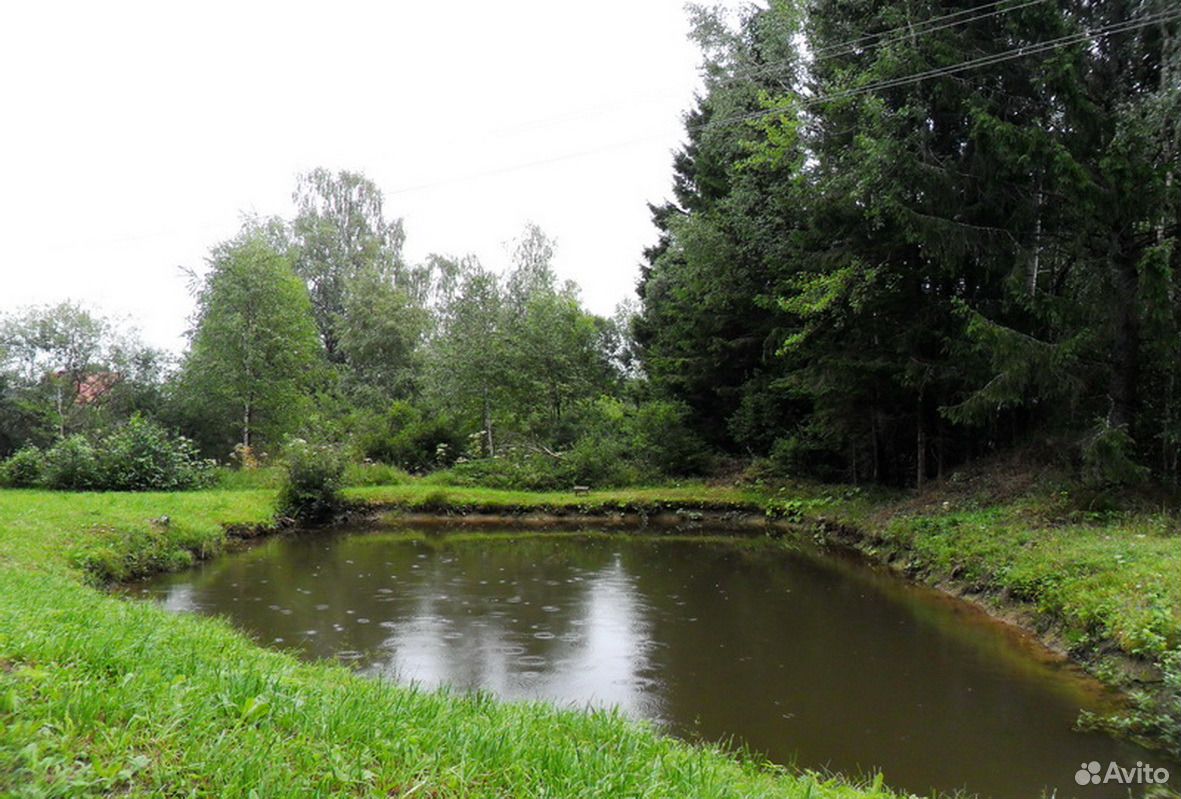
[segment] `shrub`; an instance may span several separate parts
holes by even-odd
[[[690,430],[687,422],[689,411],[687,406],[680,402],[655,401],[642,404],[635,410],[631,425],[637,454],[650,468],[663,475],[697,475],[705,473],[710,467],[710,455],[704,441]]]
[[[340,493],[346,464],[337,449],[327,446],[310,444],[303,440],[297,439],[288,444],[285,454],[287,465],[287,479],[280,493],[279,506],[280,513],[305,523],[321,523],[330,520],[344,509],[346,503]]]
[[[196,488],[210,485],[214,476],[211,462],[200,459],[194,444],[186,438],[172,436],[156,423],[137,415],[124,425],[99,438],[96,444],[81,434],[66,438],[43,453],[31,447],[18,452],[0,467],[0,482],[16,487],[38,485],[60,490],[113,490],[134,491],[155,490],[170,491]]]
[[[566,488],[576,484],[596,486],[622,486],[642,482],[646,471],[634,461],[635,452],[629,448],[627,443],[622,437],[612,436],[585,435],[577,440],[552,467]]]
[[[46,452],[42,479],[42,483],[47,487],[62,490],[89,490],[101,487],[101,471],[94,447],[84,436],[74,435],[57,443]]]
[[[687,408],[679,403],[659,401],[637,405],[610,398],[601,399],[581,405],[563,421],[571,432],[569,445],[551,454],[532,444],[501,446],[496,457],[458,463],[435,481],[455,485],[531,490],[566,489],[577,484],[601,487],[634,485],[667,477],[702,474],[710,467],[707,446],[686,427]]]
[[[559,470],[556,460],[544,454],[506,450],[496,457],[484,458],[458,463],[448,471],[439,474],[431,481],[443,484],[461,486],[479,486],[492,488],[516,490],[547,490],[570,487],[569,478]]]
[[[598,484],[624,484],[664,477],[704,474],[710,466],[710,456],[704,443],[687,425],[688,408],[680,402],[652,401],[637,405],[605,397],[582,408],[577,423],[579,434],[568,454],[567,467],[580,481]]]
[[[357,446],[362,457],[415,472],[421,472],[452,465],[464,451],[466,437],[455,423],[443,416],[427,416],[408,402],[395,402],[385,414],[370,423],[369,428],[357,435]]]
[[[135,491],[154,490],[170,491],[191,489],[211,485],[214,475],[211,463],[200,458],[194,443],[184,437],[172,436],[160,425],[137,414],[125,424],[103,438],[97,455],[100,474],[99,486],[109,490]]]
[[[1112,426],[1105,418],[1099,418],[1096,422],[1090,436],[1082,443],[1083,480],[1093,486],[1112,486],[1133,484],[1142,481],[1148,471],[1135,461],[1135,444],[1125,427]]]
[[[44,453],[36,447],[28,446],[19,450],[0,466],[0,484],[15,488],[36,486],[40,483],[44,467]]]
[[[795,434],[777,439],[772,447],[769,458],[770,465],[775,475],[791,477],[802,475],[809,475],[825,481],[838,481],[846,474],[844,465],[822,433],[812,428],[805,426]]]

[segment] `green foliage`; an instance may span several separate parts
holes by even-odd
[[[26,446],[16,452],[0,465],[0,485],[17,488],[23,488],[32,487],[40,484],[44,465],[44,453],[36,447]]]
[[[338,351],[347,365],[344,374],[345,387],[363,402],[371,397],[378,401],[411,395],[421,380],[421,354],[418,347],[430,323],[429,313],[402,289],[374,275],[363,275],[348,282],[343,311],[337,322]]]
[[[1128,708],[1121,713],[1103,716],[1084,711],[1079,725],[1084,729],[1097,729],[1123,736],[1137,738],[1163,746],[1174,757],[1181,757],[1181,648],[1165,652],[1160,661],[1161,677],[1160,684],[1132,691]]]
[[[370,351],[391,346],[371,337],[363,327],[373,323],[388,330],[390,302],[398,303],[392,287],[404,273],[400,251],[405,238],[401,221],[385,219],[383,195],[375,183],[361,174],[345,171],[335,173],[319,167],[300,176],[294,198],[298,212],[292,224],[294,269],[309,287],[312,308],[325,352],[334,363],[345,363],[351,355],[367,362]],[[372,318],[357,313],[356,302],[367,312],[381,314]],[[386,362],[382,369],[396,369],[400,364]],[[404,343],[395,338],[392,345],[400,348]]]
[[[698,8],[694,31],[704,56],[705,90],[687,119],[686,145],[674,160],[674,201],[652,209],[660,240],[645,252],[636,335],[654,393],[686,402],[690,426],[713,443],[737,454],[768,455],[794,473],[914,486],[969,458],[1051,433],[1085,443],[1081,459],[1091,480],[1142,481],[1148,467],[1175,481],[1181,473],[1181,277],[1181,182],[1176,178],[1180,103],[1175,20],[1112,39],[1106,47],[1066,46],[1034,64],[1000,57],[1017,45],[1056,40],[1127,19],[1132,6],[1072,2],[986,17],[849,49],[846,42],[938,17],[945,9],[936,3],[816,1],[805,5],[778,2],[735,16]],[[963,53],[1000,59],[964,75],[938,73],[963,62]],[[1099,417],[1106,432],[1088,435],[1089,420]],[[1168,4],[1137,5],[1146,15]]]
[[[170,435],[161,425],[137,414],[102,439],[98,454],[102,488],[107,490],[138,491],[152,490],[161,491],[187,490],[211,485],[213,481],[212,463],[201,458],[194,444],[187,438]]]
[[[504,447],[498,456],[458,463],[445,475],[438,478],[451,484],[468,486],[485,485],[497,488],[535,490],[568,489],[575,484],[601,487],[634,485],[679,476],[702,474],[710,465],[710,456],[704,443],[684,425],[686,409],[677,403],[658,401],[636,405],[604,397],[576,408],[569,422],[574,440],[567,448],[552,450],[526,445]]]
[[[712,457],[703,440],[689,427],[688,420],[690,410],[684,403],[673,401],[651,401],[642,403],[624,417],[627,423],[623,429],[630,433],[633,456],[657,474],[679,476],[701,475],[707,472],[712,462]]]
[[[257,447],[256,435],[273,445],[295,428],[310,405],[311,390],[323,358],[306,288],[293,272],[289,259],[274,245],[275,225],[248,224],[237,237],[213,249],[209,270],[197,291],[198,308],[191,349],[184,363],[175,396],[189,425],[205,431],[202,442],[208,452],[227,453],[236,439],[248,447]]]
[[[27,444],[43,446],[74,433],[94,433],[139,412],[155,413],[161,408],[166,354],[141,344],[134,330],[122,330],[109,320],[69,301],[52,306],[34,306],[0,318],[0,454]]]
[[[573,484],[569,481],[567,472],[561,467],[556,458],[540,453],[523,452],[512,448],[506,448],[497,456],[457,462],[451,469],[432,475],[431,482],[436,484],[475,487],[480,486],[509,490],[546,490],[569,489]]]
[[[408,471],[419,472],[451,466],[463,453],[468,440],[453,420],[437,415],[429,415],[407,402],[394,402],[383,415],[371,420],[367,428],[358,433],[355,440],[357,448],[363,458],[395,466]]]
[[[580,404],[615,388],[621,373],[613,360],[618,339],[611,334],[611,323],[588,313],[581,305],[574,285],[559,286],[552,268],[553,242],[534,226],[529,226],[515,248],[513,268],[503,278],[471,260],[454,265],[453,283],[441,306],[438,332],[429,349],[428,402],[460,420],[465,428],[480,430],[480,455],[497,455],[501,428],[509,438],[520,435],[549,448],[569,443],[569,418]]]
[[[74,435],[59,442],[46,451],[44,465],[42,471],[42,482],[47,487],[65,490],[89,490],[101,487],[103,476],[103,470],[94,447],[86,437],[81,435]]]
[[[1144,478],[1146,469],[1135,462],[1134,442],[1125,427],[1113,427],[1107,419],[1099,419],[1083,447],[1084,474],[1087,481],[1095,485],[1116,485],[1136,483]]]
[[[703,475],[712,462],[706,444],[689,427],[687,421],[689,410],[683,403],[661,400],[632,403],[607,397],[580,406],[574,425],[577,437],[569,455],[576,471],[591,481],[597,469],[599,477],[595,484],[625,484],[671,476]]]
[[[299,439],[289,441],[284,451],[284,457],[287,463],[287,476],[278,500],[278,509],[281,514],[305,523],[323,523],[331,520],[345,509],[346,504],[340,492],[342,487],[346,463],[337,448],[325,445],[315,445]]]
[[[65,490],[150,491],[181,491],[208,486],[215,480],[211,463],[201,458],[192,442],[185,438],[171,435],[156,422],[137,415],[126,423],[96,438],[94,442],[82,435],[72,436],[59,442],[45,452],[32,448],[21,450],[1,466],[2,482],[15,487],[41,486]]]

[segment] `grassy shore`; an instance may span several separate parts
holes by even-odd
[[[579,497],[567,492],[508,492],[489,489],[408,484],[354,488],[348,492],[355,500],[412,510],[441,512],[546,513],[680,512],[688,520],[696,509],[763,514],[772,520],[792,522],[818,540],[850,546],[917,579],[969,597],[996,614],[1037,632],[1049,645],[1069,654],[1108,684],[1131,692],[1130,712],[1117,719],[1091,720],[1181,757],[1181,579],[1181,521],[1174,505],[1156,506],[1129,496],[1122,498],[1123,510],[1095,510],[1096,496],[1075,488],[1057,474],[990,464],[918,495],[809,484],[769,485],[698,485],[602,491]]]
[[[1181,580],[1172,579],[1181,573],[1181,521],[1169,510],[1085,511],[1067,490],[1050,481],[1026,481],[1016,487],[999,488],[994,480],[980,486],[969,480],[960,485],[949,485],[921,497],[816,485],[769,487],[699,485],[603,491],[580,497],[567,492],[516,492],[410,484],[349,489],[349,497],[368,503],[422,511],[598,513],[712,510],[756,513],[797,522],[815,534],[855,546],[876,559],[894,564],[912,576],[970,593],[988,604],[1022,610],[1025,621],[1044,632],[1057,632],[1062,647],[1079,655],[1114,650],[1133,658],[1154,659],[1181,645]]]
[[[168,613],[152,605],[110,597],[84,583],[174,566],[220,551],[227,543],[225,528],[263,525],[273,516],[273,490],[217,490],[182,494],[65,494],[37,491],[0,491],[0,796],[188,795],[226,797],[352,796],[491,797],[891,797],[881,785],[856,786],[820,775],[790,772],[677,741],[615,714],[560,711],[543,704],[509,704],[478,696],[419,691],[354,675],[340,666],[302,664],[288,655],[267,651],[219,621]]]
[[[583,714],[475,697],[423,692],[354,676],[339,666],[306,664],[261,648],[219,621],[166,613],[151,605],[109,597],[89,585],[170,568],[218,553],[228,545],[227,529],[250,530],[271,523],[275,491],[240,480],[234,487],[182,494],[68,494],[28,490],[0,490],[0,792],[18,796],[127,795],[289,796],[294,795],[477,796],[782,796],[838,797],[891,796],[881,785],[861,786],[736,760],[719,751],[689,746],[609,713]],[[744,511],[792,521],[811,533],[842,539],[923,579],[972,590],[997,607],[1019,608],[1028,624],[1050,631],[1083,660],[1115,653],[1150,668],[1181,641],[1181,585],[1181,544],[1175,516],[1162,510],[1101,513],[1078,510],[1078,501],[1046,481],[1004,489],[967,480],[919,498],[813,486],[684,486],[592,492],[589,496],[450,487],[420,481],[347,489],[350,500],[389,507],[448,512],[573,512]]]

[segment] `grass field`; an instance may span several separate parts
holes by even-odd
[[[583,714],[467,696],[423,692],[358,677],[338,666],[305,664],[259,647],[219,621],[165,613],[154,606],[110,597],[91,585],[179,566],[224,550],[228,528],[254,529],[273,520],[275,489],[240,477],[234,487],[179,494],[70,494],[30,490],[0,490],[0,796],[168,795],[229,796],[736,796],[835,797],[892,796],[887,789],[772,768],[676,741],[609,713]],[[970,488],[918,499],[812,486],[676,486],[574,494],[491,491],[411,481],[347,489],[353,501],[425,510],[580,511],[707,509],[761,512],[845,535],[863,549],[924,579],[966,587],[1027,611],[1036,624],[1055,628],[1080,655],[1113,649],[1150,665],[1181,643],[1181,580],[1181,546],[1176,517],[1167,511],[1079,512],[1062,492],[1041,485],[1001,496]]]

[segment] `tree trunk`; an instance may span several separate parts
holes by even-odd
[[[64,440],[65,436],[64,400],[62,387],[59,383],[57,387],[56,398],[58,421],[59,440]]]
[[[1043,223],[1042,222],[1042,200],[1041,180],[1039,177],[1036,204],[1036,209],[1034,243],[1034,251],[1028,279],[1028,291],[1031,298],[1036,295],[1040,268],[1040,254]]]
[[[881,471],[880,466],[881,460],[880,433],[876,409],[870,411],[872,447],[872,473],[871,478],[873,483],[878,484],[881,480]]]
[[[494,457],[495,453],[492,427],[491,410],[491,405],[488,390],[486,387],[483,392],[483,420],[485,444],[485,452],[488,457]]]
[[[945,433],[943,417],[940,415],[937,420],[936,443],[936,454],[937,482],[942,483],[944,478],[945,462]]]
[[[923,402],[921,393],[918,402],[916,446],[916,487],[920,492],[924,488],[927,469],[927,446]]]
[[[252,397],[247,399],[244,404],[243,421],[242,444],[247,453],[244,453],[244,459],[249,457],[249,451],[251,446],[252,430]]]
[[[1122,427],[1135,439],[1135,419],[1138,397],[1140,362],[1140,331],[1138,301],[1139,277],[1131,246],[1125,245],[1118,254],[1113,277],[1114,289],[1111,300],[1115,307],[1116,320],[1109,387],[1110,408],[1108,422],[1113,427]]]

